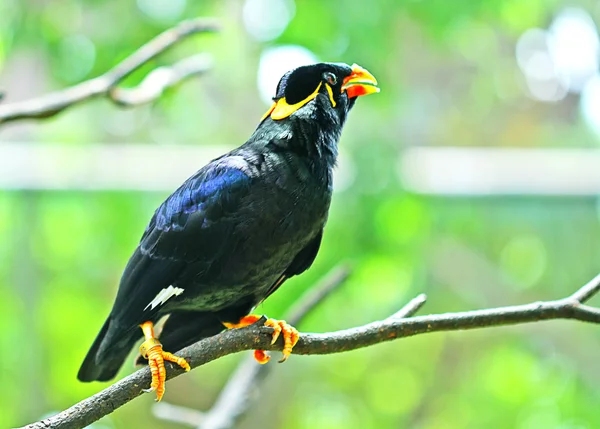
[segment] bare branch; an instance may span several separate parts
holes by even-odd
[[[315,286],[307,291],[296,303],[289,311],[286,319],[289,324],[294,325],[298,325],[309,312],[313,309],[341,285],[344,283],[351,273],[351,269],[347,266],[341,265],[332,270]]]
[[[591,280],[577,291],[569,297],[574,301],[582,304],[587,302],[592,297],[600,291],[600,273],[595,278]]]
[[[0,124],[11,121],[29,118],[47,118],[53,116],[71,106],[91,98],[99,96],[106,96],[117,104],[126,105],[134,105],[148,102],[160,96],[165,88],[173,86],[191,76],[205,72],[211,65],[206,57],[193,56],[177,63],[170,67],[163,70],[160,80],[150,74],[137,88],[126,90],[116,88],[126,77],[157,56],[189,36],[197,33],[214,32],[218,30],[218,26],[214,20],[199,18],[181,22],[176,26],[162,33],[141,47],[131,55],[104,74],[100,76],[68,88],[33,99],[9,104],[0,105]],[[150,88],[150,83],[157,86]]]
[[[256,384],[264,380],[274,365],[261,365],[256,362],[253,355],[246,356],[240,365],[230,378],[211,409],[205,413],[205,419],[198,425],[198,429],[226,429],[232,427],[239,418],[248,410],[253,398],[249,395],[257,396]],[[350,274],[350,269],[345,266],[340,266],[331,271],[318,285],[311,289],[294,305],[286,319],[291,325],[299,325],[306,315],[344,282]]]
[[[254,359],[252,353],[248,356],[245,356],[220,393],[212,408],[203,414],[203,418],[198,424],[192,425],[200,429],[224,429],[233,427],[236,422],[248,409],[253,401],[259,394],[255,386],[264,380],[271,370],[273,365],[260,365]]]
[[[526,323],[555,319],[569,319],[600,324],[600,313],[598,309],[583,305],[577,299],[589,299],[600,290],[600,275],[573,295],[564,299],[491,309],[403,318],[392,317],[355,328],[323,334],[303,333],[293,350],[293,354],[329,354],[348,351],[396,339],[432,332],[461,330]],[[25,427],[30,429],[39,428],[52,428],[71,429],[84,427],[113,411],[143,393],[142,389],[150,384],[150,370],[146,367],[123,379],[93,396],[56,415]],[[279,350],[283,349],[283,341],[270,345],[273,329],[259,325],[265,322],[260,322],[245,328],[229,330],[215,336],[204,339],[182,350],[177,354],[187,359],[192,369],[229,354],[252,349]],[[168,364],[167,380],[180,375],[185,371]]]
[[[209,70],[213,65],[212,57],[207,54],[198,54],[179,61],[169,67],[161,67],[152,71],[136,88],[123,88],[115,87],[110,91],[109,96],[115,103],[124,106],[132,106],[147,103],[160,97],[166,89],[175,86],[190,77],[201,74]]]
[[[391,319],[399,319],[409,317],[413,315],[420,309],[421,309],[426,302],[427,298],[426,294],[421,294],[414,298],[410,301],[396,313],[389,317]]]
[[[234,426],[236,422],[248,409],[253,401],[258,395],[257,386],[263,381],[274,366],[270,365],[261,365],[256,362],[252,354],[244,358],[229,379],[210,410],[203,412],[162,403],[154,404],[153,411],[156,417],[171,421],[185,424],[202,429],[226,429]],[[335,268],[316,285],[304,294],[289,312],[286,320],[292,325],[298,325],[308,313],[320,303],[346,280],[350,273],[349,267],[341,266]]]

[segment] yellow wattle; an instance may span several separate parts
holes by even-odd
[[[333,96],[333,92],[331,87],[330,85],[326,83],[326,87],[331,103],[334,108],[336,107],[336,103]]]
[[[321,87],[322,83],[319,84],[315,91],[307,97],[301,101],[297,103],[289,105],[285,99],[286,98],[282,98],[277,101],[275,107],[270,115],[273,120],[280,120],[289,117],[293,113],[313,99],[317,96]]]

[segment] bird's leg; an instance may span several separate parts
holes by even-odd
[[[187,371],[189,371],[190,367],[186,360],[171,353],[163,351],[162,345],[155,336],[152,322],[148,321],[140,325],[144,334],[145,340],[140,347],[140,352],[143,358],[146,358],[151,371],[152,381],[149,389],[143,389],[147,392],[156,391],[157,396],[156,401],[160,401],[165,391],[166,371],[164,361],[170,361],[176,363]]]
[[[285,321],[268,318],[264,325],[274,329],[271,345],[275,343],[281,334],[283,335],[284,343],[284,347],[282,351],[283,357],[279,362],[284,362],[290,355],[299,338],[299,332]],[[252,314],[242,318],[238,323],[223,323],[228,329],[245,327],[253,324],[259,320],[262,316]],[[270,360],[270,356],[263,350],[254,350],[254,358],[261,364],[265,364]]]

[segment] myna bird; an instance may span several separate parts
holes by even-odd
[[[338,141],[349,111],[359,96],[378,92],[376,79],[364,68],[338,63],[320,63],[294,69],[283,76],[278,84],[273,103],[248,141],[236,149],[210,162],[187,180],[158,207],[124,271],[113,307],[79,370],[78,377],[81,381],[107,381],[115,376],[134,345],[143,334],[145,340],[140,347],[142,357],[147,359],[152,373],[151,391],[156,390],[158,401],[165,392],[165,360],[174,362],[189,371],[189,365],[185,360],[163,350],[175,351],[226,329],[246,326],[258,320],[259,316],[249,314],[252,309],[278,289],[286,280],[307,270],[318,253],[332,195],[332,171],[336,163]],[[265,325],[274,327],[273,342],[281,334],[284,338],[283,361],[289,356],[298,339],[298,331],[283,321],[268,319]],[[168,315],[159,338],[154,334],[154,323]],[[255,358],[265,364],[270,358],[264,351],[256,350]]]

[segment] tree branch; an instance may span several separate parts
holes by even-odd
[[[426,294],[421,294],[414,298],[398,311],[389,317],[389,319],[399,319],[409,317],[413,315],[420,309],[421,309],[426,302],[427,298]]]
[[[207,55],[196,55],[180,61],[170,67],[160,68],[148,75],[137,88],[129,89],[116,88],[123,80],[136,70],[176,44],[193,34],[218,31],[218,26],[214,20],[199,18],[181,22],[176,26],[162,33],[141,47],[128,57],[103,75],[62,90],[29,100],[2,105],[0,105],[0,124],[12,121],[30,118],[48,118],[80,102],[99,96],[106,96],[116,104],[129,106],[145,103],[155,99],[161,95],[166,88],[174,86],[190,76],[201,74],[208,70],[212,64]]]
[[[432,332],[462,330],[533,322],[554,319],[570,319],[600,324],[600,310],[582,304],[600,291],[600,274],[572,295],[564,299],[491,309],[421,316],[410,318],[399,318],[395,315],[360,327],[325,334],[303,333],[293,350],[293,354],[329,354],[348,351],[396,339]],[[142,389],[150,384],[150,370],[146,367],[123,379],[93,396],[56,415],[42,421],[26,426],[26,428],[59,428],[63,429],[82,428],[108,414],[143,393]],[[272,329],[264,326],[264,318],[255,324],[245,328],[229,330],[212,337],[204,339],[182,350],[178,354],[188,360],[192,368],[202,365],[226,355],[252,349],[281,350],[283,346],[282,340],[270,345]],[[167,380],[180,375],[185,371],[168,364]]]
[[[201,429],[225,429],[233,427],[236,422],[248,409],[253,401],[258,395],[257,386],[263,381],[274,366],[258,364],[252,355],[248,355],[243,359],[227,382],[210,410],[203,412],[162,402],[155,404],[153,408],[154,415],[164,420],[186,424]],[[295,326],[301,323],[305,316],[343,283],[350,274],[350,269],[344,265],[335,268],[314,287],[304,294],[289,312],[286,318],[288,323]]]

